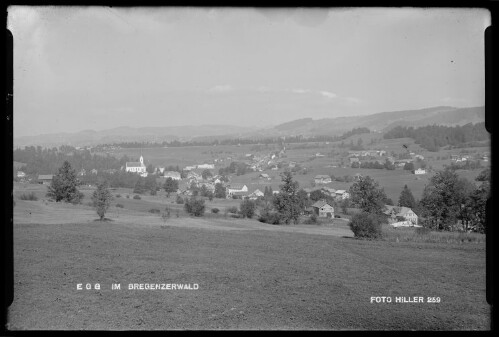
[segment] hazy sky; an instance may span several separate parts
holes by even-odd
[[[90,129],[99,130],[121,126],[164,126],[214,124],[258,126],[270,125],[305,117],[319,118],[344,116],[445,105],[460,107],[480,106],[484,104],[484,31],[490,22],[489,12],[481,9],[265,9],[171,8],[35,7],[13,6],[8,10],[8,26],[14,37],[14,136],[19,136]]]

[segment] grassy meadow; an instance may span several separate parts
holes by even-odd
[[[355,240],[344,218],[318,225],[268,225],[253,219],[236,219],[208,214],[202,218],[174,214],[164,223],[160,216],[147,212],[154,207],[174,206],[164,195],[144,196],[140,201],[124,197],[130,190],[115,190],[112,194],[121,194],[122,198],[116,198],[106,216],[110,221],[100,222],[94,210],[87,205],[92,188],[85,189],[84,204],[76,205],[48,202],[44,196],[46,186],[15,184],[14,195],[16,203],[14,209],[14,302],[9,309],[8,328],[14,330],[106,329],[127,330],[200,329],[381,330],[490,330],[490,311],[485,299],[485,244],[482,236],[474,240],[415,240],[414,229],[384,229],[385,239],[378,241]],[[199,284],[198,290],[127,290],[130,283],[176,283]],[[426,303],[370,303],[373,296],[406,297],[423,297]],[[100,283],[101,290],[77,290],[77,283]],[[20,200],[18,196],[29,191],[40,197],[37,201]],[[439,297],[441,303],[427,303],[427,297]],[[112,283],[121,283],[121,290],[111,290]],[[223,206],[214,201],[206,207]],[[117,202],[124,204],[124,208],[114,207]],[[226,200],[228,206],[238,201]]]

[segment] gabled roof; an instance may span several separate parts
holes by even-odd
[[[126,162],[126,167],[142,167],[142,164],[139,162]]]
[[[240,191],[235,191],[237,192],[233,192],[232,195],[240,196],[244,196],[248,195],[248,192]]]
[[[334,193],[338,194],[342,194],[346,192],[346,190],[336,190],[336,192]]]
[[[393,210],[395,212],[395,216],[403,216],[407,214],[408,212],[412,211],[412,209],[407,207],[394,206],[390,205],[386,205],[386,210],[383,212],[386,214],[391,214]]]
[[[243,188],[243,187],[247,185],[244,184],[232,184],[227,188],[232,189],[239,189],[239,190]]]
[[[317,175],[316,174],[315,179],[330,179],[332,178],[328,175]]]
[[[310,207],[320,208],[326,205],[331,206],[329,207],[333,207],[326,202],[327,201],[320,200],[316,202]]]
[[[49,180],[53,179],[53,175],[39,175],[38,178],[40,180]]]

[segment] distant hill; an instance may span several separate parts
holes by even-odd
[[[295,135],[300,134],[304,136],[319,135],[331,135],[340,134],[355,128],[366,127],[373,131],[386,131],[391,129],[396,126],[411,126],[416,127],[435,124],[449,126],[463,125],[469,123],[476,123],[485,121],[485,112],[484,107],[462,108],[457,108],[445,106],[439,106],[425,109],[385,112],[362,116],[342,117],[316,120],[308,119],[302,119],[279,125],[268,131],[280,136]],[[297,126],[291,129],[292,124]]]
[[[197,137],[202,137],[226,134],[238,135],[244,133],[256,130],[255,128],[229,125],[202,125],[200,126],[151,127],[142,127],[138,128],[126,127],[119,127],[100,131],[86,130],[74,133],[66,133],[48,134],[33,136],[29,136],[14,138],[14,147],[21,147],[35,145],[45,147],[50,147],[63,145],[80,146],[90,146],[107,143],[132,142],[158,142],[178,140],[190,140]]]
[[[366,127],[373,131],[385,132],[397,126],[411,126],[416,127],[436,124],[437,125],[454,126],[485,121],[485,107],[458,108],[446,106],[438,106],[424,109],[384,112],[368,115],[318,119],[304,118],[265,128],[243,127],[228,125],[214,125],[163,127],[144,127],[140,128],[122,127],[101,131],[87,130],[75,133],[64,133],[14,138],[14,147],[20,147],[31,145],[39,145],[45,147],[59,146],[63,144],[75,146],[84,146],[108,143],[131,142],[159,142],[176,140],[185,141],[189,140],[202,141],[233,138],[261,138],[285,136],[299,136],[340,135],[355,128]]]

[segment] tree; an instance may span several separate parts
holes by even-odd
[[[470,182],[465,179],[459,179],[458,175],[452,170],[447,167],[444,171],[439,171],[431,178],[429,183],[424,189],[422,198],[420,202],[423,212],[422,216],[426,218],[425,226],[437,230],[452,230],[457,221],[461,215],[461,211],[465,204],[467,196],[473,192],[474,187]]]
[[[136,183],[134,187],[133,193],[141,194],[145,192],[146,191],[145,182],[144,178],[140,177],[139,178]]]
[[[98,185],[92,196],[93,207],[95,208],[97,213],[99,215],[101,222],[104,218],[105,214],[109,207],[113,198],[112,194],[108,189],[108,185],[107,181],[101,181]]]
[[[155,169],[153,165],[151,164],[149,164],[148,166],[147,164],[146,171],[151,174],[154,173]]]
[[[405,170],[413,171],[415,168],[414,169],[414,164],[411,162],[409,162],[405,164],[403,168]]]
[[[214,196],[217,198],[226,198],[226,190],[224,186],[220,183],[216,183],[215,185],[215,189]]]
[[[381,238],[382,234],[381,225],[381,221],[380,217],[374,214],[365,212],[361,212],[353,215],[349,225],[356,238],[367,239],[376,239]]]
[[[144,185],[144,189],[150,192],[151,195],[156,195],[157,187],[156,177],[153,175],[149,175],[145,178]]]
[[[352,201],[358,205],[364,212],[376,214],[381,214],[383,210],[384,206],[384,202],[387,198],[385,193],[383,189],[379,187],[378,181],[377,183],[369,176],[364,177],[360,176],[358,181],[353,184],[350,188],[350,194]]]
[[[314,202],[318,201],[325,198],[325,194],[320,190],[315,190],[310,193],[310,197],[308,198]]]
[[[164,189],[167,194],[167,197],[169,197],[171,192],[172,194],[178,190],[178,181],[173,179],[170,177],[168,177],[168,179],[167,177],[163,186]]]
[[[350,199],[348,198],[344,199],[343,199],[341,203],[341,209],[343,213],[343,214],[348,215],[348,209],[350,206]]]
[[[360,166],[359,162],[352,162],[351,167],[352,168],[360,168]]]
[[[398,206],[404,207],[408,207],[412,209],[414,209],[416,205],[416,202],[414,197],[411,191],[408,187],[409,186],[405,185],[400,195],[398,203]]]
[[[297,196],[299,203],[301,211],[302,213],[309,205],[310,207],[310,201],[308,197],[308,195],[306,191],[302,189],[301,189],[297,191]]]
[[[273,197],[273,204],[276,210],[281,216],[282,220],[288,225],[291,221],[297,224],[301,211],[301,207],[300,202],[297,195],[297,191],[299,186],[298,182],[293,181],[292,173],[288,171],[281,173],[281,178],[283,182],[280,186],[280,193]]]
[[[51,184],[48,188],[47,197],[52,198],[57,202],[61,201],[75,203],[79,203],[84,195],[77,188],[80,184],[76,176],[75,170],[73,169],[68,161],[65,161],[59,169],[57,174],[53,176]]]
[[[240,204],[240,213],[243,217],[252,218],[255,213],[256,205],[253,201],[248,199],[244,199]]]
[[[194,196],[193,196],[189,199],[185,198],[184,208],[186,212],[195,216],[201,216],[204,214],[205,210],[205,203],[204,199],[199,199]]]
[[[204,169],[206,170],[203,170],[202,174],[202,178],[206,180],[207,178],[208,180],[208,178],[213,176],[212,172],[208,169]]]

